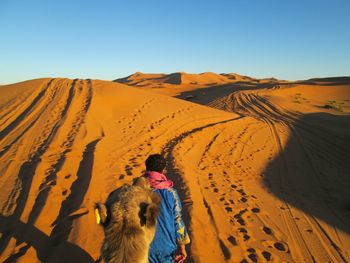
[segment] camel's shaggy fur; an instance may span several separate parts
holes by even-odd
[[[146,178],[141,177],[136,179],[132,185],[124,185],[110,194],[105,204],[98,203],[96,207],[101,218],[101,223],[104,229],[105,237],[101,252],[102,258],[105,262],[111,263],[144,262],[148,262],[148,254],[149,246],[153,239],[155,232],[156,222],[159,211],[160,198],[156,193],[152,192]]]

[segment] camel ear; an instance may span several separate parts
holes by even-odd
[[[133,180],[133,184],[134,186],[138,186],[148,190],[151,189],[150,186],[150,185],[147,179],[146,178],[141,176],[142,177],[138,177]]]
[[[107,220],[107,208],[104,204],[100,203],[96,203],[95,208],[95,215],[97,224],[104,224]]]
[[[159,206],[156,204],[152,203],[147,206],[146,211],[145,218],[146,216],[146,226],[149,227],[154,227],[156,225],[158,214],[159,216]]]
[[[151,227],[155,226],[157,218],[159,214],[159,205],[154,203],[141,203],[140,206],[140,210],[139,214],[140,218],[140,222],[141,226]]]

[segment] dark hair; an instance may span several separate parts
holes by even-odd
[[[166,162],[163,156],[159,154],[153,154],[148,157],[145,163],[147,172],[148,171],[153,171],[160,172],[160,173],[165,169],[166,163]]]

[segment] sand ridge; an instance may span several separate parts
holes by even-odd
[[[174,181],[183,202],[183,213],[192,241],[189,247],[189,262],[263,262],[267,261],[310,262],[346,262],[350,261],[349,195],[350,182],[347,175],[349,170],[350,122],[349,85],[346,79],[313,80],[308,82],[292,83],[270,79],[258,80],[233,74],[198,73],[149,74],[137,73],[117,83],[97,80],[41,79],[0,87],[0,188],[0,259],[27,262],[92,262],[98,258],[103,233],[94,221],[93,207],[95,202],[104,200],[112,190],[142,174],[144,170],[144,161],[150,153],[162,152],[168,161],[167,170],[169,177]],[[322,107],[331,99],[341,106],[342,111]]]

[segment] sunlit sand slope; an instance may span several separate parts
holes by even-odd
[[[349,85],[321,86],[317,84],[278,84],[272,79],[259,81],[244,79],[243,88],[239,82],[220,84],[225,92],[216,91],[211,94],[210,85],[196,76],[186,76],[198,86],[186,86],[185,92],[196,92],[198,102],[212,107],[205,106],[117,83],[91,80],[39,79],[0,87],[0,261],[37,262],[92,262],[98,258],[103,235],[102,230],[96,225],[93,210],[94,202],[103,201],[111,191],[143,173],[145,160],[150,153],[162,152],[168,161],[167,173],[174,182],[183,202],[183,213],[192,241],[189,247],[189,262],[287,261],[292,262],[348,262],[350,258],[350,197],[349,162],[350,158]],[[201,80],[212,96],[208,100],[200,87]],[[341,108],[322,107],[330,100]],[[218,83],[222,77],[209,75]],[[172,85],[169,94],[176,94]]]
[[[185,178],[197,178],[197,182],[189,183],[190,192],[199,191],[201,195],[213,227],[212,231],[217,238],[217,254],[227,260],[235,262],[244,258],[250,261],[255,261],[328,262],[349,262],[350,242],[350,197],[349,193],[350,181],[349,173],[350,169],[350,77],[317,79],[292,83],[273,79],[257,80],[247,80],[211,86],[198,85],[189,89],[180,84],[158,90],[148,82],[148,87],[157,92],[170,93],[166,90],[178,90],[173,95],[215,108],[238,114],[243,118],[234,122],[217,125],[183,141],[183,147],[176,148],[177,154],[175,160],[182,169]],[[201,249],[202,259],[206,260],[215,251],[208,249]],[[205,247],[209,242],[204,241],[200,246]],[[204,256],[206,250],[208,255]]]

